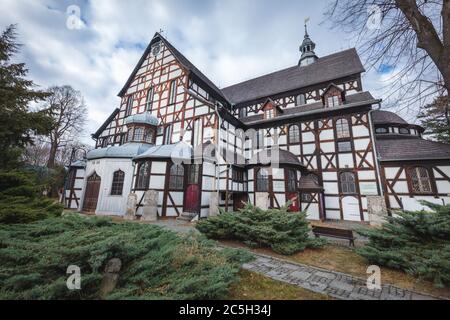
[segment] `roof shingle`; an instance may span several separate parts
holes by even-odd
[[[397,138],[393,139],[378,139],[376,142],[376,147],[382,161],[420,160],[450,159],[450,144],[441,143],[422,139],[420,138]]]
[[[302,67],[296,65],[292,67],[272,73],[250,80],[222,89],[222,91],[229,100],[235,104],[251,101],[277,94],[333,80],[347,76],[364,72],[365,70],[355,48],[354,48],[320,58],[314,63],[310,65]]]

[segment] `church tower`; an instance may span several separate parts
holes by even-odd
[[[305,34],[304,39],[300,47],[300,51],[302,54],[299,62],[299,66],[306,66],[311,64],[318,60],[318,58],[315,53],[314,50],[316,45],[315,44],[310,38],[307,29],[307,20],[305,20]]]

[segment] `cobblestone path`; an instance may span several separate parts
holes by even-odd
[[[434,300],[438,298],[417,293],[390,285],[382,285],[382,290],[368,290],[366,280],[341,273],[309,266],[293,263],[267,256],[255,254],[256,260],[250,263],[244,264],[243,268],[255,272],[262,274],[275,280],[295,285],[314,292],[325,294],[337,299],[348,300]]]

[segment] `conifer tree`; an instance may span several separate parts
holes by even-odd
[[[33,143],[32,134],[47,134],[52,122],[47,110],[33,111],[30,108],[30,103],[42,101],[48,96],[45,92],[34,89],[35,85],[31,80],[25,79],[28,72],[24,63],[16,63],[12,62],[12,58],[17,54],[21,45],[16,42],[17,35],[15,25],[10,25],[0,36],[0,169],[9,169],[17,166],[22,152],[26,145]]]
[[[450,143],[450,110],[448,106],[450,102],[448,96],[437,97],[433,103],[426,105],[417,118],[421,121],[421,125],[426,129],[425,134],[430,136],[440,142]]]
[[[357,251],[371,263],[405,271],[410,274],[421,278],[434,281],[437,286],[442,286],[450,283],[450,206],[440,206],[425,202],[423,203],[433,211],[398,212],[385,223],[381,229],[371,229],[361,230],[357,232],[369,239],[369,243]]]

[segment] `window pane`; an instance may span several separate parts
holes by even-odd
[[[346,193],[348,194],[352,193],[356,193],[356,189],[355,178],[354,174],[350,172],[345,172],[340,174],[340,178],[341,186],[342,193]]]
[[[351,152],[352,148],[351,147],[351,143],[347,141],[345,142],[339,142],[338,144],[338,148],[339,152]]]
[[[111,195],[122,195],[123,190],[124,178],[125,175],[123,171],[116,171],[113,176],[113,180],[111,190]]]
[[[292,143],[299,143],[300,141],[300,133],[299,126],[297,125],[293,125],[289,127],[289,142]]]
[[[350,137],[350,133],[348,121],[345,119],[340,119],[336,121],[336,129],[337,137],[338,139],[343,138],[348,138]]]
[[[132,114],[133,100],[132,96],[129,96],[128,101],[127,99],[126,115],[127,116],[131,115]]]
[[[265,192],[269,191],[269,185],[268,176],[268,172],[264,169],[260,169],[257,173],[257,191],[261,192]]]
[[[183,190],[184,188],[184,167],[181,165],[177,165],[173,164],[170,170],[169,188],[173,190]]]
[[[138,189],[146,189],[149,178],[149,163],[147,162],[143,162],[145,163],[141,163],[139,167],[138,172],[136,187]]]
[[[154,94],[153,92],[153,88],[151,88],[147,91],[146,104],[146,109],[147,111],[151,111],[153,103],[153,98]]]

